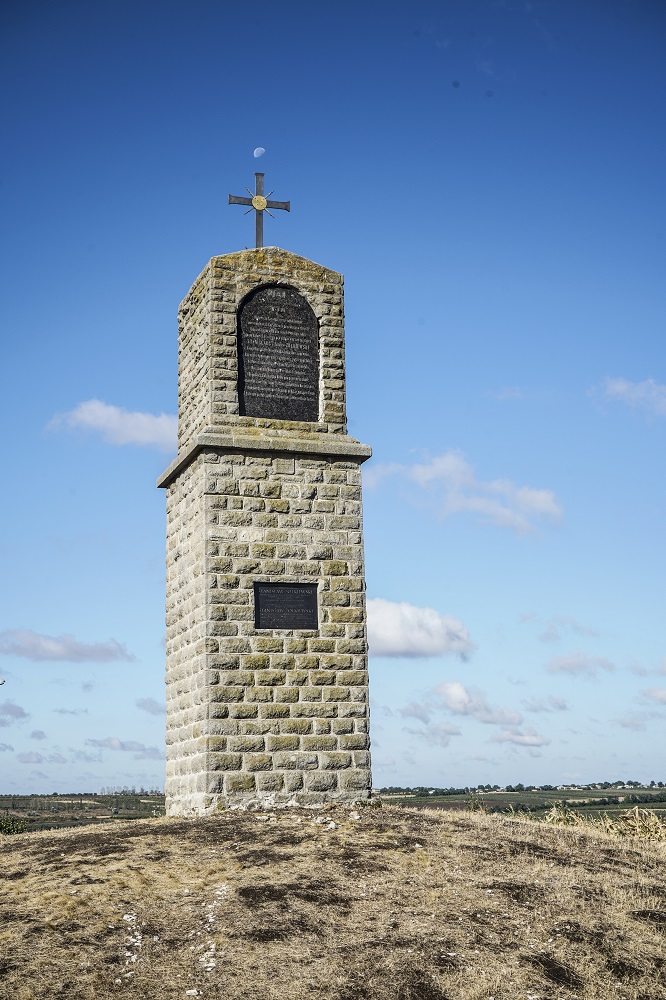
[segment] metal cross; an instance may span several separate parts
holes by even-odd
[[[264,173],[255,172],[255,193],[246,188],[251,198],[228,195],[228,204],[237,204],[251,206],[245,214],[255,210],[255,243],[257,248],[263,247],[263,212],[266,211],[273,218],[270,208],[290,211],[290,202],[268,200],[272,192],[264,197]]]

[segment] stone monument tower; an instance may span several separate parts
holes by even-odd
[[[342,275],[282,249],[259,247],[213,258],[195,282],[179,310],[178,456],[158,481],[167,495],[167,812],[171,815],[201,815],[222,807],[351,802],[369,796],[371,780],[368,734],[367,647],[360,467],[372,450],[346,434],[343,284]]]

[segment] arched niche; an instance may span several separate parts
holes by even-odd
[[[242,302],[238,310],[239,412],[243,415],[276,419],[316,422],[319,418],[319,341],[318,322],[314,312],[305,298],[292,287],[278,285],[263,285],[251,292]]]

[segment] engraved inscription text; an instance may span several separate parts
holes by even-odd
[[[319,413],[319,352],[317,319],[306,299],[291,287],[263,286],[244,301],[239,313],[239,401],[241,414],[275,419],[317,421]]]

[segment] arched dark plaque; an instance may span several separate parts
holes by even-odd
[[[244,415],[277,419],[316,422],[319,417],[319,344],[317,319],[307,300],[293,288],[269,285],[261,287],[245,299],[240,308],[238,319],[239,393],[240,414]]]

